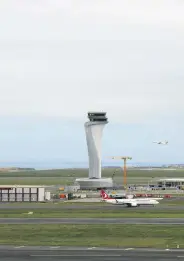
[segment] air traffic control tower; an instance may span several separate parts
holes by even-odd
[[[113,186],[111,178],[101,178],[101,147],[103,130],[105,126],[108,122],[108,120],[105,112],[88,112],[88,117],[89,121],[84,124],[86,135],[87,146],[89,162],[89,177],[85,179],[77,179],[76,181],[80,184],[80,188],[82,189],[103,188],[108,188]]]

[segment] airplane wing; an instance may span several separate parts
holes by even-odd
[[[166,141],[164,142],[160,142],[157,144],[167,145],[169,143]]]
[[[124,201],[119,201],[116,199],[115,198],[116,204],[123,205],[125,204]]]

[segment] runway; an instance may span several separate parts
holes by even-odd
[[[161,225],[183,225],[184,223],[184,218],[0,218],[0,224],[142,224]]]
[[[20,246],[16,247],[0,246],[0,258],[7,261],[23,261],[27,260],[42,261],[49,260],[56,261],[60,260],[71,261],[81,261],[79,260],[88,261],[148,261],[146,260],[152,261],[156,260],[159,261],[168,260],[170,261],[183,260],[184,254],[184,250],[175,250],[171,251],[169,250],[143,249],[126,248],[122,249],[98,248],[70,248],[64,247],[66,248],[60,247],[28,247]]]

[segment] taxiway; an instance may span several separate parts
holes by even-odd
[[[164,225],[184,225],[184,218],[0,218],[0,224],[145,224]]]
[[[66,248],[60,247],[30,247],[18,246],[14,247],[8,246],[0,246],[0,257],[7,261],[23,261],[27,260],[42,261],[52,260],[53,261],[63,260],[68,261],[77,261],[81,260],[86,261],[119,261],[147,261],[147,260],[151,261],[155,260],[160,261],[166,260],[170,261],[183,260],[184,254],[184,250],[168,250],[146,249],[141,249],[127,248],[121,249],[99,248],[70,248],[64,247]]]
[[[126,210],[127,208],[127,206],[121,205],[112,205],[108,203],[105,205],[84,205],[80,204],[68,205],[61,204],[45,205],[46,204],[41,205],[29,203],[26,205],[10,205],[7,203],[3,204],[0,204],[0,210],[11,209],[9,210],[20,209],[30,210],[39,209],[82,209],[107,209],[111,210],[118,209],[122,209]],[[172,205],[160,204],[154,207],[152,206],[141,206],[137,209],[144,209],[149,210],[158,209],[179,210],[177,209],[184,210],[184,204],[182,205]],[[134,208],[131,209],[134,211]]]

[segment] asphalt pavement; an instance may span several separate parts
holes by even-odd
[[[111,210],[118,209],[122,209],[126,210],[127,206],[123,205],[110,205],[108,202],[107,205],[100,205],[102,206],[96,205],[86,205],[78,204],[70,205],[58,204],[48,205],[42,204],[44,205],[39,204],[39,205],[35,203],[36,204],[29,203],[26,205],[10,205],[7,203],[2,203],[4,204],[0,204],[0,210],[8,209],[12,210],[17,209],[23,209],[27,210],[40,209],[81,209],[107,209]],[[184,204],[182,205],[170,205],[160,204],[154,207],[152,206],[141,206],[137,209],[144,209],[149,210],[158,209],[179,210],[177,209],[184,210]],[[135,208],[132,208],[132,210],[135,210]]]
[[[70,248],[64,247],[66,248],[60,247],[30,247],[18,246],[14,247],[4,246],[0,246],[0,257],[4,261],[23,261],[27,260],[42,261],[49,260],[56,261],[60,260],[71,261],[77,261],[81,260],[86,261],[131,261],[147,261],[147,260],[151,261],[155,260],[159,261],[168,260],[170,261],[183,260],[184,256],[184,250],[168,250],[146,249],[141,249],[127,248],[121,249],[99,248]]]
[[[184,225],[184,218],[0,218],[0,224],[149,224],[162,225]]]

